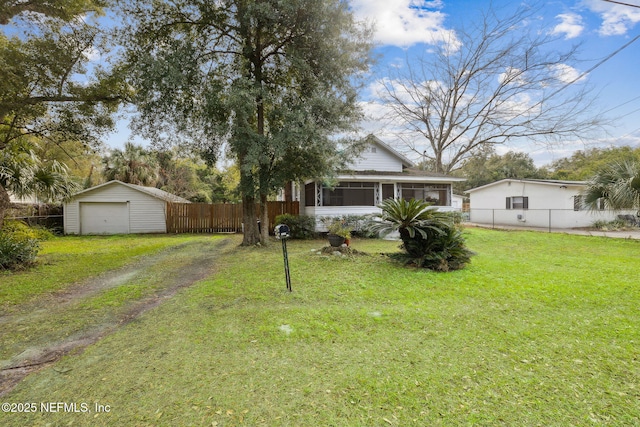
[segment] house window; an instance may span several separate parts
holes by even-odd
[[[519,196],[515,196],[513,197],[507,197],[506,200],[506,209],[522,209],[524,210],[528,209],[528,197]]]
[[[323,206],[375,206],[375,186],[373,182],[339,182],[334,189],[327,188],[323,188]]]
[[[597,209],[600,210],[605,210],[606,208],[605,199],[603,198],[599,198],[597,202]]]
[[[579,211],[587,209],[587,208],[584,201],[584,197],[580,195],[576,195],[575,197],[574,195],[574,211]],[[602,198],[598,198],[596,206],[596,210],[605,210],[606,206],[605,205],[605,200]]]
[[[414,199],[419,200],[424,200],[438,206],[449,206],[450,185],[436,185],[424,184],[402,183],[401,197],[406,200]]]
[[[394,198],[394,184],[389,184],[383,183],[382,186],[382,199],[385,200],[390,198]]]
[[[574,196],[574,206],[573,210],[576,211],[580,211],[584,209],[584,206],[583,197],[579,195],[575,195],[577,196]]]
[[[305,206],[315,206],[316,197],[315,182],[312,182],[305,185]]]

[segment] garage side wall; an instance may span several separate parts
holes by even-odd
[[[81,204],[86,203],[128,203],[129,221],[128,233],[166,233],[166,221],[165,216],[166,202],[160,199],[118,183],[102,187],[83,193],[64,205],[64,228],[65,234],[86,234],[81,222]]]

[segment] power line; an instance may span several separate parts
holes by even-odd
[[[631,136],[637,132],[640,131],[640,127],[622,136],[617,138],[618,139],[620,140]]]
[[[640,5],[636,5],[618,1],[614,0],[603,0],[603,1],[616,4],[632,7],[636,8],[640,8]],[[640,128],[638,128],[626,134],[621,137],[618,139],[622,139],[632,135],[636,132],[640,130]],[[612,108],[613,109],[617,108],[630,102],[638,98],[638,96],[630,101],[628,101],[616,107]],[[635,110],[630,113],[629,113],[624,116],[627,116],[639,110]],[[631,41],[635,41],[635,38],[634,40]],[[636,39],[638,38],[637,36]]]
[[[617,105],[601,113],[604,114],[608,113],[614,110],[630,103],[636,100],[640,99],[640,95],[627,101]]]
[[[519,117],[537,107],[556,95],[560,92],[566,89],[603,64],[608,61],[623,50],[636,41],[640,38],[640,34],[639,34],[628,42],[605,57],[593,66],[586,71],[582,73],[574,79],[566,83],[548,96],[546,96],[532,106],[526,109],[526,111],[522,112],[511,118],[507,120],[507,123],[516,118]]]
[[[627,6],[631,7],[640,8],[640,5],[636,5],[623,2],[612,0],[603,0],[603,1],[616,4]]]
[[[564,85],[547,97],[539,102],[541,103],[546,100],[556,95],[556,94],[570,86],[606,62],[640,38],[640,34],[613,52],[608,55],[589,69],[581,74],[577,77]],[[610,0],[603,0],[608,1]]]
[[[638,108],[634,110],[625,114],[618,118],[623,118],[633,114],[639,111],[640,111],[640,108]]]

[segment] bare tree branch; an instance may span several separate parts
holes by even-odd
[[[568,138],[583,138],[604,127],[607,121],[599,116],[590,90],[580,77],[571,79],[567,78],[567,72],[577,73],[574,67],[577,61],[578,49],[576,45],[561,53],[552,46],[558,40],[548,32],[538,32],[525,23],[537,13],[536,9],[522,8],[508,17],[500,17],[493,9],[484,13],[479,24],[470,29],[461,29],[457,36],[461,43],[456,51],[445,45],[437,46],[434,52],[416,59],[407,59],[405,70],[392,72],[390,78],[384,81],[382,99],[388,107],[389,117],[404,128],[409,149],[428,158],[435,166],[436,172],[445,173],[451,172],[465,159],[485,146],[505,143],[512,140],[525,139],[540,142],[560,142]],[[416,139],[414,135],[421,135],[425,139]]]

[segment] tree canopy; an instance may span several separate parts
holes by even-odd
[[[37,144],[33,141],[26,138],[19,141],[13,141],[4,149],[0,151],[0,202],[0,231],[4,223],[4,212],[10,206],[7,190],[19,198],[34,196],[41,201],[48,202],[58,202],[63,198],[70,195],[79,188],[69,175],[65,165],[54,160],[45,162],[36,155]]]
[[[569,157],[559,159],[554,161],[545,168],[549,170],[550,177],[554,179],[577,180],[586,180],[592,178],[596,173],[614,163],[621,163],[627,160],[633,160],[640,163],[640,147],[634,148],[627,146],[622,147],[594,148],[576,151]]]
[[[213,159],[223,146],[237,162],[240,172],[240,189],[244,207],[245,245],[267,240],[267,229],[258,234],[254,204],[260,201],[262,220],[266,224],[266,200],[271,193],[287,181],[320,176],[328,172],[338,154],[338,146],[332,135],[351,130],[360,113],[357,101],[357,76],[369,66],[370,30],[354,21],[347,2],[339,0],[294,0],[285,2],[276,0],[224,0],[220,1],[190,0],[158,1],[142,0],[134,3],[122,2],[123,13],[130,25],[125,37],[129,81],[136,91],[135,100],[141,115],[134,125],[138,131],[158,142],[187,142]]]
[[[528,178],[538,179],[542,179],[546,178],[546,171],[536,167],[531,157],[526,153],[509,151],[503,155],[499,155],[492,150],[485,150],[472,157],[463,161],[461,167],[455,171],[452,175],[466,178],[465,182],[454,184],[454,190],[460,194],[465,190],[478,187],[489,183],[508,178],[524,179]]]
[[[100,13],[104,2],[100,0],[48,0],[34,1],[0,0],[0,23],[5,24],[12,22],[17,30],[8,35],[6,26],[0,34],[0,138],[0,153],[22,147],[34,157],[48,144],[64,144],[72,140],[89,146],[98,144],[97,135],[113,126],[112,114],[128,92],[116,75],[98,67],[89,70],[91,52],[103,46],[100,31],[87,13],[91,12]],[[4,216],[9,200],[6,187],[0,183],[0,217]],[[28,165],[22,162],[13,162],[14,167]],[[63,176],[56,173],[52,177]]]
[[[64,21],[69,21],[78,15],[93,11],[100,11],[104,7],[106,2],[102,0],[5,0],[0,0],[0,25],[6,25],[16,16],[24,13],[39,14],[50,17],[60,19]]]
[[[176,149],[168,150],[158,150],[146,148],[132,143],[126,143],[123,149],[118,148],[110,149],[102,159],[102,168],[101,173],[104,180],[117,180],[138,185],[156,187],[194,202],[210,203],[223,202],[235,202],[238,198],[235,192],[237,185],[237,168],[231,166],[221,171],[215,167],[208,165],[198,156],[182,152]]]
[[[2,16],[6,19],[17,19],[16,26],[23,32],[9,36],[0,33],[0,62],[4,65],[0,70],[0,150],[12,140],[27,135],[36,135],[52,143],[72,139],[89,143],[96,143],[95,135],[113,126],[112,115],[127,92],[116,76],[97,66],[89,67],[91,55],[104,41],[99,27],[84,14],[90,10],[100,12],[102,2],[83,0],[60,2],[28,2],[8,1]],[[12,9],[16,13],[23,11],[37,11],[39,14],[8,15]]]

